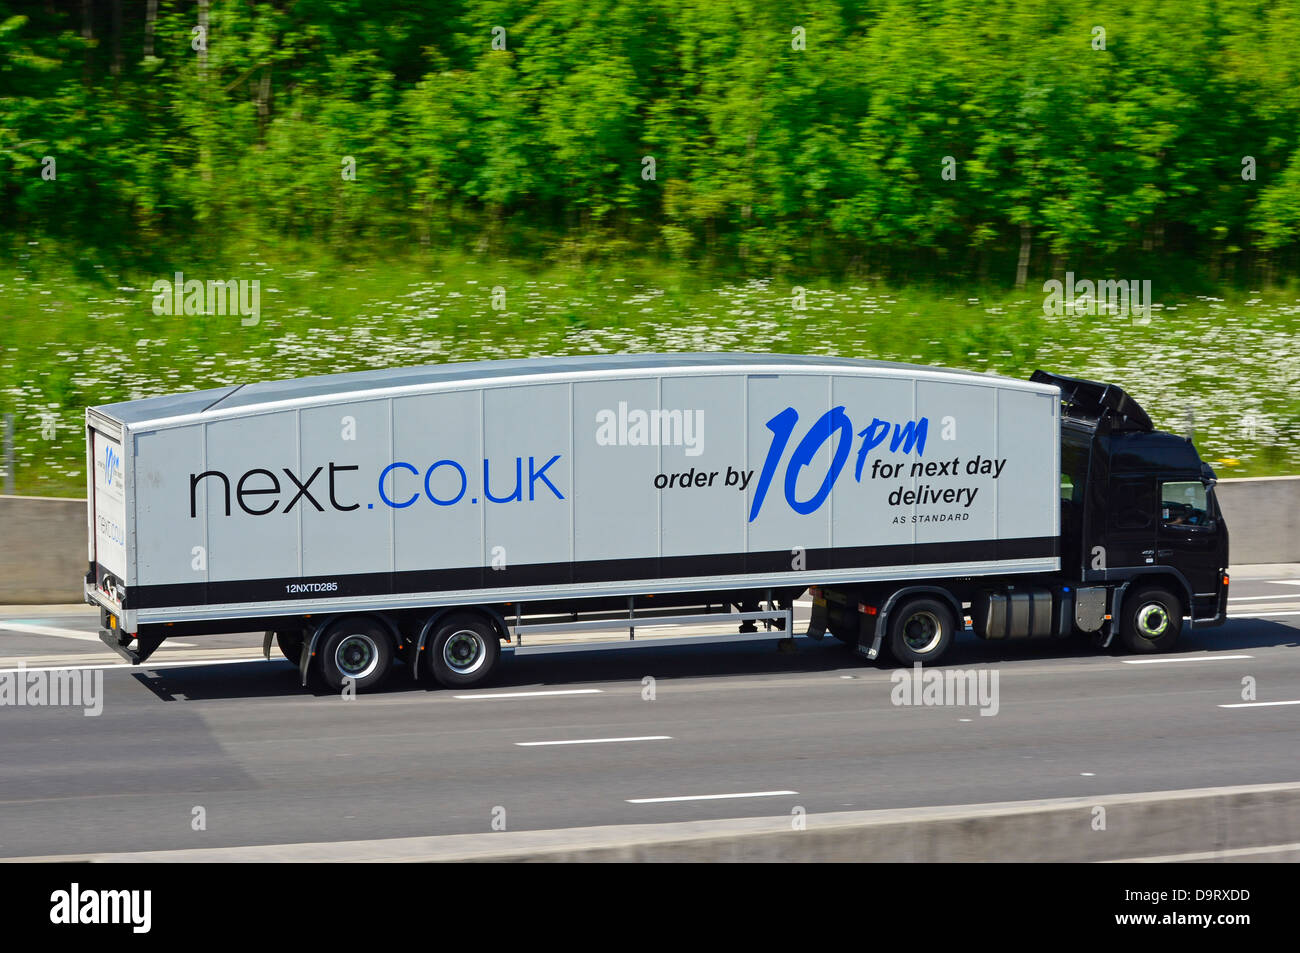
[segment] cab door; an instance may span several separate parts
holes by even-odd
[[[1157,559],[1159,563],[1180,570],[1189,581],[1194,595],[1205,597],[1217,595],[1219,575],[1221,570],[1217,512],[1209,498],[1206,486],[1199,479],[1177,477],[1160,481],[1160,516],[1157,537]]]
[[[1112,477],[1107,505],[1107,527],[1104,558],[1106,568],[1140,567],[1155,564],[1158,520],[1157,482],[1154,476],[1126,475]],[[1095,551],[1091,558],[1095,564]]]

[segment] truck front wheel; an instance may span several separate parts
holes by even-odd
[[[491,676],[499,659],[500,645],[495,627],[485,618],[475,613],[460,612],[448,616],[438,624],[427,650],[429,668],[435,679],[444,687],[461,688],[480,684]]]
[[[1180,633],[1182,622],[1182,608],[1180,600],[1167,590],[1157,587],[1147,587],[1139,590],[1126,598],[1120,632],[1123,645],[1132,653],[1147,654],[1171,650]]]
[[[946,651],[954,637],[956,623],[951,609],[946,603],[934,598],[916,598],[902,603],[892,611],[889,622],[889,645],[894,658],[901,664],[910,665],[917,662],[928,664],[936,662]]]
[[[350,682],[358,693],[372,690],[380,685],[391,669],[394,653],[392,637],[384,627],[372,619],[357,617],[340,619],[331,624],[322,635],[318,655],[321,672],[325,682],[333,691],[340,691]]]

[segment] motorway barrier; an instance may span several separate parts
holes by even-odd
[[[499,832],[326,843],[287,844],[17,858],[23,861],[156,862],[746,862],[1033,862],[1293,860],[1300,855],[1300,782],[984,804],[799,815],[797,807],[782,816],[540,831]]]
[[[79,603],[84,601],[82,585],[87,571],[89,546],[86,499],[0,496],[0,604],[46,604]]]

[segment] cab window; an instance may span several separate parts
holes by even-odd
[[[1155,493],[1154,480],[1139,477],[1112,480],[1109,513],[1110,529],[1121,531],[1153,530],[1155,521]]]
[[[1199,482],[1168,482],[1161,485],[1161,521],[1163,525],[1176,525],[1205,526],[1210,522],[1205,485]]]
[[[1061,452],[1061,470],[1059,488],[1060,500],[1064,503],[1082,505],[1082,490],[1085,482],[1088,457],[1086,453],[1079,448],[1071,445],[1064,445]]]

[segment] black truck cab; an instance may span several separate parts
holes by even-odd
[[[1225,618],[1228,581],[1228,531],[1214,495],[1215,476],[1189,439],[1156,430],[1144,410],[1119,387],[1036,371],[1031,380],[1059,385],[1063,403],[1061,438],[1061,552],[1063,573],[1081,583],[1114,586],[1116,617],[1128,593],[1139,587],[1163,587],[1178,597],[1192,627],[1220,624]]]

